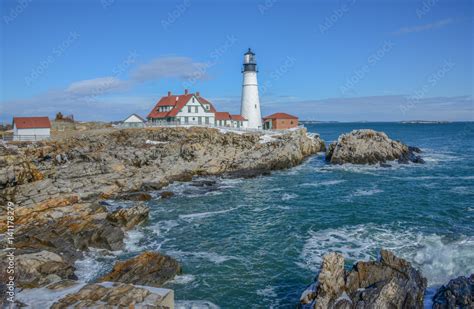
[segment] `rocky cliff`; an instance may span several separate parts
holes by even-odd
[[[9,200],[15,204],[15,241],[17,264],[20,273],[16,283],[18,288],[38,288],[51,285],[66,280],[76,280],[74,262],[91,247],[117,251],[123,247],[124,232],[145,221],[148,217],[148,207],[139,201],[149,199],[149,195],[144,191],[157,190],[174,181],[188,181],[195,175],[212,175],[225,174],[241,176],[253,176],[270,170],[288,168],[300,163],[308,156],[324,149],[324,143],[318,136],[308,135],[304,129],[279,134],[267,135],[260,133],[223,133],[216,129],[202,128],[152,128],[116,130],[108,129],[88,131],[76,136],[56,141],[0,145],[0,220],[6,222],[6,205]],[[114,271],[104,279],[130,283],[159,285],[173,276],[181,267],[171,258],[150,253],[115,266]],[[114,198],[134,200],[134,206],[110,211],[100,200]],[[4,280],[7,258],[3,257],[0,261],[1,293],[5,292]],[[154,265],[140,266],[143,260],[152,260]],[[124,264],[129,269],[133,269],[133,273],[124,273]],[[146,280],[139,280],[142,273],[147,275]],[[7,247],[6,240],[1,239],[2,247]],[[1,232],[5,233],[6,227],[2,225]]]

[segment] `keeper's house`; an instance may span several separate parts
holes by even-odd
[[[270,115],[263,118],[264,124],[263,122],[263,127],[264,129],[275,130],[283,130],[298,127],[298,117],[285,113],[277,113]]]
[[[246,128],[248,125],[248,121],[240,115],[231,115],[226,112],[218,112],[211,102],[200,96],[200,92],[190,93],[186,89],[183,95],[173,95],[168,91],[168,95],[161,98],[152,110],[147,117],[148,121],[153,124],[164,125],[170,124],[183,125],[202,125]]]
[[[51,125],[50,121],[48,117],[13,117],[13,141],[34,141],[48,139],[50,138]]]

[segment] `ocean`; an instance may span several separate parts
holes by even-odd
[[[157,197],[148,203],[151,209],[149,223],[128,233],[126,251],[119,253],[119,258],[128,258],[146,250],[155,250],[178,259],[183,267],[183,273],[165,286],[174,289],[177,308],[294,308],[302,292],[314,279],[324,254],[330,251],[338,251],[345,255],[348,268],[357,260],[375,259],[380,248],[385,248],[408,260],[428,278],[429,296],[440,285],[460,275],[474,273],[474,123],[426,124],[374,123],[307,124],[308,132],[317,132],[328,144],[341,134],[361,127],[387,132],[389,137],[422,148],[425,165],[395,163],[389,168],[350,165],[330,166],[324,160],[324,154],[312,156],[299,166],[252,179],[223,179],[218,177],[198,179],[189,183],[176,183],[163,190],[176,192],[174,198],[162,200]],[[89,258],[78,263],[80,276],[88,275],[90,280],[112,268],[115,255],[97,257],[92,253]]]

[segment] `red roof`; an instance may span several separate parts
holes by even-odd
[[[209,104],[210,106],[209,112],[216,112],[215,108],[210,102],[203,98],[199,96],[192,94],[186,94],[182,95],[173,95],[165,96],[161,98],[146,118],[161,118],[172,117],[176,116],[179,112],[192,97],[195,96],[201,104]],[[171,110],[166,112],[158,112],[158,108],[162,106],[172,106]]]
[[[227,112],[216,112],[215,115],[215,119],[218,120],[231,120],[231,115]]]
[[[285,113],[275,113],[273,114],[265,117],[262,119],[298,119],[298,117]]]
[[[15,127],[18,129],[39,128],[51,128],[51,124],[49,118],[47,117],[14,117],[13,120],[13,124],[17,126]]]
[[[241,121],[245,121],[248,119],[246,119],[241,115],[230,115],[230,116],[232,120]]]

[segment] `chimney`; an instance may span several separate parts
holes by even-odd
[[[199,97],[200,97],[200,92],[198,92],[200,91],[196,92],[196,96]]]
[[[172,96],[171,95],[171,91],[168,91],[168,97]]]
[[[185,89],[185,95],[189,94],[188,93],[188,89]]]

